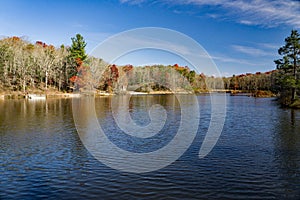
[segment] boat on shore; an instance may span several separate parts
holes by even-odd
[[[26,97],[27,98],[31,100],[46,100],[46,95],[31,94],[27,94]]]

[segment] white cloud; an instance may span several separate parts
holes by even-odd
[[[120,0],[120,3],[124,4],[125,3],[136,5],[146,2],[146,0]]]
[[[245,20],[240,20],[239,23],[247,25],[255,25],[255,23],[251,21]]]
[[[215,54],[215,56],[211,56],[212,59],[216,61],[219,61],[225,63],[231,63],[240,65],[240,64],[253,66],[257,66],[259,64],[257,63],[252,62],[242,59],[234,58],[229,56],[221,55],[216,56]]]
[[[277,51],[281,46],[281,44],[277,44],[267,43],[256,43],[257,45],[263,48],[272,50],[276,50]]]
[[[237,51],[248,55],[257,57],[262,56],[270,56],[275,55],[272,52],[268,52],[261,49],[256,48],[247,46],[237,45],[232,45],[232,48]]]
[[[295,28],[300,28],[300,4],[298,0],[162,0],[161,3],[166,3],[172,5],[193,5],[201,7],[202,6],[210,6],[215,7],[230,19],[242,24],[251,25],[258,25],[266,27],[275,27],[281,25],[287,25],[291,26]],[[121,3],[136,4],[141,4],[149,1],[145,0],[120,0]],[[210,16],[215,17],[225,17],[219,15],[216,13],[209,13]]]

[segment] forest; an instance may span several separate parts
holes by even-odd
[[[292,30],[290,35],[285,40],[285,45],[279,48],[278,53],[281,58],[275,61],[276,69],[266,72],[249,73],[237,75],[230,77],[218,77],[208,76],[202,73],[198,73],[186,66],[180,66],[176,64],[169,65],[135,66],[130,65],[122,66],[107,63],[101,59],[88,56],[85,51],[86,43],[83,37],[79,34],[72,38],[72,46],[65,46],[55,47],[40,41],[32,43],[22,38],[16,36],[3,38],[0,41],[0,93],[17,92],[47,92],[51,91],[64,92],[71,92],[75,90],[86,91],[104,91],[110,93],[125,93],[128,91],[139,91],[143,92],[160,91],[183,92],[196,92],[200,93],[213,91],[242,92],[250,93],[254,96],[268,96],[277,95],[282,105],[289,105],[299,102],[300,76],[300,37],[297,30]]]

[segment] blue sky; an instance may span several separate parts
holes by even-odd
[[[101,42],[111,36],[120,32],[135,28],[148,27],[161,27],[178,31],[192,38],[205,48],[211,56],[222,74],[226,76],[234,74],[271,70],[275,68],[273,60],[278,58],[277,49],[284,44],[284,38],[290,34],[291,29],[300,29],[300,1],[284,0],[250,0],[240,1],[218,0],[130,0],[100,1],[93,0],[81,1],[70,1],[46,0],[42,1],[10,0],[0,0],[0,36],[25,36],[27,40],[34,42],[38,40],[57,46],[61,44],[70,45],[72,37],[78,32],[84,37],[87,43],[87,53]],[[159,52],[145,51],[143,55],[139,54],[135,60],[132,54],[121,62],[130,62],[134,64],[152,63],[173,64],[180,61],[176,58],[169,56],[165,53],[159,57]]]

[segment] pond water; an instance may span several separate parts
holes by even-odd
[[[0,100],[0,199],[130,199],[270,199],[274,198],[283,199],[300,199],[300,110],[281,109],[272,98],[255,98],[240,96],[227,96],[226,107],[227,111],[226,118],[222,133],[217,143],[210,153],[205,158],[199,159],[199,150],[209,126],[211,115],[210,95],[197,95],[200,111],[200,115],[197,134],[191,145],[180,158],[166,167],[148,173],[131,173],[114,169],[107,166],[93,157],[81,142],[74,123],[71,99],[49,99],[45,101],[15,100]],[[144,153],[155,151],[165,146],[175,137],[180,121],[181,110],[190,104],[180,104],[173,95],[148,95],[146,96],[132,96],[129,102],[129,113],[134,122],[140,126],[147,126],[151,121],[148,112],[151,105],[158,104],[164,107],[167,120],[161,131],[155,136],[143,139],[127,135],[119,128],[112,114],[111,105],[116,103],[112,97],[95,98],[95,108],[98,122],[106,134],[108,139],[118,147],[134,153]],[[90,113],[82,113],[82,118],[89,122]],[[125,158],[119,162],[127,162]]]

